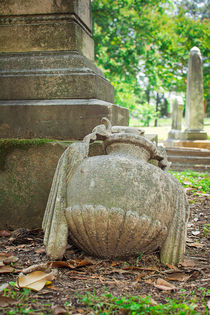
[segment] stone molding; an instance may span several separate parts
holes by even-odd
[[[38,24],[42,25],[49,24],[61,24],[65,21],[66,22],[70,22],[74,21],[81,26],[83,30],[85,30],[88,34],[90,37],[92,34],[91,32],[78,16],[72,13],[68,13],[70,14],[46,14],[34,15],[14,16],[0,16],[0,26],[7,25],[31,25]]]

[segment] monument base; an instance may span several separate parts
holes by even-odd
[[[100,124],[103,117],[107,117],[111,121],[112,125],[122,125],[127,126],[129,118],[129,111],[125,108],[115,105],[111,103],[96,99],[56,99],[52,100],[28,100],[0,101],[0,109],[1,113],[0,122],[0,138],[26,138],[24,139],[37,138],[70,139],[82,139],[86,134],[90,133],[97,124]]]
[[[181,139],[188,140],[207,140],[207,134],[204,130],[200,130],[186,129],[183,134],[183,135]]]
[[[188,140],[177,140],[167,139],[164,143],[165,146],[168,147],[178,147],[195,148],[206,149],[210,150],[210,140],[196,140],[192,141]]]
[[[168,139],[169,141],[172,140],[177,140],[181,138],[181,134],[182,134],[181,130],[177,130],[173,129],[169,131],[168,135]]]

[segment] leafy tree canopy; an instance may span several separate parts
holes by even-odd
[[[175,1],[164,0],[93,0],[92,5],[94,28],[95,54],[98,66],[101,67],[107,77],[115,87],[116,93],[116,102],[131,109],[133,111],[139,103],[149,102],[152,96],[156,93],[162,93],[173,90],[180,91],[186,91],[186,74],[190,48],[194,46],[199,47],[204,58],[205,63],[207,64],[209,32],[209,22],[203,9],[209,7],[205,0],[197,0],[193,1],[183,0],[173,0]],[[207,93],[208,78],[207,73],[204,77],[205,91]]]

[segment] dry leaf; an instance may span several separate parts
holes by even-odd
[[[35,251],[38,255],[39,254],[45,253],[45,249],[43,248],[39,248]]]
[[[200,243],[196,242],[192,243],[188,243],[187,246],[192,247],[199,248],[203,248],[204,245]]]
[[[192,275],[188,275],[184,273],[179,272],[176,272],[172,273],[169,275],[167,277],[168,280],[177,281],[187,281],[191,276]]]
[[[11,232],[7,230],[3,229],[5,230],[0,230],[0,237],[6,237],[11,236]]]
[[[0,292],[1,292],[5,289],[9,287],[9,283],[4,283],[0,285]]]
[[[175,266],[170,264],[166,264],[166,266],[170,269],[175,270],[173,271],[178,271],[179,269]]]
[[[67,314],[67,312],[65,308],[61,306],[60,306],[56,305],[58,306],[53,306],[52,309],[54,315],[63,315]]]
[[[53,273],[47,274],[41,271],[35,271],[25,276],[25,275],[17,279],[16,284],[15,282],[16,287],[21,288],[27,288],[31,289],[35,291],[39,291],[46,285],[47,281],[50,281],[54,279],[54,275]]]
[[[77,264],[76,267],[77,268],[85,266],[93,264],[92,263],[90,260],[86,259],[85,259],[81,261],[76,260]]]
[[[0,261],[2,261],[3,263],[4,259],[5,259],[11,256],[11,254],[3,252],[1,252],[0,255]]]
[[[200,233],[200,231],[191,231],[191,233],[195,236],[199,235]]]
[[[36,264],[26,268],[22,270],[22,273],[25,274],[32,273],[30,272],[37,271],[43,271],[47,272],[50,271],[50,267],[51,267],[49,262],[46,263]]]
[[[139,273],[136,278],[135,281],[137,282],[141,279],[147,274],[143,271],[144,272]]]
[[[7,297],[0,295],[0,307],[6,307],[10,305],[14,305],[18,302],[13,299],[9,297]]]
[[[158,278],[153,284],[155,287],[161,290],[168,291],[175,290],[176,288],[175,286],[168,282],[163,279],[159,278]]]
[[[210,311],[210,300],[208,300],[207,305],[207,306]]]
[[[0,274],[3,273],[10,273],[14,271],[15,270],[13,267],[9,266],[5,266],[7,265],[0,267]]]
[[[8,264],[17,262],[19,259],[18,257],[14,256],[10,256],[6,258],[2,261],[6,264]]]
[[[137,270],[152,271],[157,271],[158,273],[158,268],[156,266],[148,267],[140,267],[134,266],[130,266],[128,267],[124,267],[123,270]]]
[[[180,266],[186,268],[193,268],[195,266],[195,262],[192,260],[188,259],[184,259],[184,261],[179,263],[178,266]]]
[[[0,263],[0,267],[4,266],[4,264],[1,260]]]
[[[66,267],[66,268],[75,269],[74,263],[76,262],[74,261],[72,261],[72,263],[65,261],[67,262],[63,261],[52,261],[54,262],[50,262],[50,266],[53,268]]]

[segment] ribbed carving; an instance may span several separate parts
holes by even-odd
[[[101,205],[94,206],[92,205],[76,205],[66,209],[65,214],[69,228],[71,237],[75,244],[88,253],[99,257],[112,258],[119,258],[134,255],[156,249],[157,247],[161,245],[167,234],[167,228],[157,220],[153,220],[144,214],[140,216],[136,213],[131,211],[126,211],[119,208],[114,208],[107,209]]]

